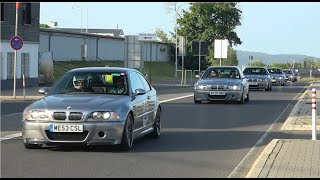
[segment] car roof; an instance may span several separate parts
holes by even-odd
[[[281,68],[276,68],[270,67],[272,68],[266,68],[269,69],[283,69]]]
[[[137,72],[138,72],[137,70],[129,68],[117,67],[85,67],[83,68],[76,68],[69,71],[70,72],[97,72],[106,71],[106,72],[110,71],[119,72],[123,72],[128,73],[132,71]]]
[[[245,67],[248,68],[261,68],[268,69],[266,67],[258,66],[252,66],[250,67]]]

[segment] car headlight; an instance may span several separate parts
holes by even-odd
[[[195,90],[208,90],[209,89],[207,85],[196,85],[195,88]]]
[[[232,85],[234,86],[228,86],[228,89],[233,90],[240,90],[240,86],[236,85]]]
[[[118,113],[117,112],[107,111],[106,112],[102,111],[98,111],[96,112],[92,112],[89,117],[89,119],[94,120],[118,120],[120,118]]]
[[[46,111],[42,110],[31,110],[24,112],[24,119],[28,120],[41,121],[47,121],[49,120],[48,113]]]

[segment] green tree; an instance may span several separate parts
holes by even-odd
[[[50,28],[50,26],[46,24],[40,24],[40,28]]]
[[[159,28],[157,28],[155,33],[158,38],[160,38],[162,42],[167,43],[173,43],[172,39],[169,39],[168,35],[161,29]]]
[[[314,62],[313,58],[308,56],[309,57],[305,57],[302,61],[304,63],[306,63],[306,68],[309,68],[314,67],[315,62]]]
[[[242,43],[240,39],[237,35],[235,31],[237,26],[241,25],[241,15],[242,11],[237,8],[237,2],[226,2],[204,3],[200,3],[191,3],[190,11],[183,10],[183,16],[177,19],[178,25],[178,34],[181,36],[187,36],[188,42],[188,49],[190,49],[193,40],[203,40],[209,42],[209,61],[215,64],[213,56],[214,54],[213,50],[214,50],[213,44],[215,39],[228,39],[230,46],[237,45]]]
[[[264,64],[262,60],[255,60],[257,61],[252,61],[251,64],[251,66],[258,66],[265,67],[266,66],[265,62]],[[250,66],[250,62],[246,65]]]
[[[320,59],[317,59],[315,62],[315,68],[320,69]]]
[[[273,63],[270,67],[278,68],[285,69],[289,69],[293,66],[289,63]]]

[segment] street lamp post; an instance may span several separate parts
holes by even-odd
[[[81,10],[81,34],[82,32],[83,18],[83,10],[80,6],[74,5],[73,4],[72,9],[73,9],[77,8]]]

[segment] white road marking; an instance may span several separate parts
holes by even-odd
[[[307,90],[304,91],[307,91],[308,89],[308,87],[312,84],[308,84],[310,85],[307,85],[297,94],[294,99],[290,101],[290,102],[278,117],[268,129],[262,136],[254,146],[254,148],[253,146],[249,152],[236,167],[230,174],[228,177],[228,178],[232,178],[230,177],[235,174],[239,171],[240,171],[239,168],[243,163],[245,160],[246,159],[252,154],[254,149],[256,149],[257,146],[261,146],[260,145],[264,140],[266,138],[270,131],[275,125],[279,120],[279,119],[282,115],[288,108],[294,100],[296,100],[299,95],[303,90],[304,89],[306,88]]]
[[[22,136],[22,135],[21,131],[20,133],[13,134],[5,136],[6,137],[1,137],[0,140],[0,142],[4,140],[7,140],[15,138]]]
[[[162,103],[168,102],[172,101],[185,98],[193,96],[195,94],[192,94],[188,95],[175,98],[164,100],[159,102]]]
[[[22,114],[22,112],[18,113],[16,113],[4,115],[0,116],[2,117],[15,115]]]

